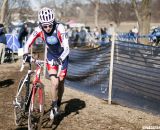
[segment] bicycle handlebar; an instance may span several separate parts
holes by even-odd
[[[45,63],[49,63],[49,64],[53,65],[54,62],[52,61],[54,60],[50,61],[38,60],[33,58],[32,56],[29,63],[30,65],[32,62],[40,66]],[[21,69],[20,67],[20,72],[22,72],[25,66],[25,63],[27,58],[25,58],[22,62]],[[62,65],[58,65],[57,77],[61,76],[60,75],[61,69],[62,69]]]

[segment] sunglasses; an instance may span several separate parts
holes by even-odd
[[[41,26],[45,29],[49,28],[53,28],[53,25],[51,24],[49,25],[43,25]]]

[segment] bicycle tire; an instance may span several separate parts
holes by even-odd
[[[30,76],[28,76],[26,81],[24,81],[25,77],[25,76],[20,80],[17,90],[17,94],[20,90],[21,88],[21,92],[20,92],[18,97],[16,97],[19,104],[17,104],[17,103],[14,99],[14,118],[16,126],[21,126],[26,125],[27,121],[27,117],[28,119],[25,106],[25,101],[27,100],[29,93],[30,80]]]
[[[42,91],[41,98],[42,103],[40,107],[40,105],[38,99],[39,101],[39,92],[35,92],[34,100],[34,104],[31,100],[29,107],[28,122],[28,130],[40,130],[41,128],[42,122],[44,111],[45,94],[44,87],[42,83],[38,83],[36,86],[36,87],[38,91]],[[32,91],[32,95],[34,93],[33,89]]]

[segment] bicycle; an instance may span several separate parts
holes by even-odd
[[[40,76],[42,69],[43,66],[44,68],[44,63],[46,63],[46,62],[41,60],[37,60],[32,57],[29,63],[29,68],[27,74],[21,79],[19,84],[18,87],[15,99],[13,102],[14,106],[15,124],[18,126],[25,125],[26,120],[28,117],[28,128],[29,130],[38,129],[38,130],[41,129],[41,125],[44,111],[45,95],[44,86],[41,81]],[[36,68],[34,71],[31,67],[31,62],[35,63],[36,67]],[[61,65],[60,65],[57,73],[57,77],[60,75]],[[20,71],[22,71],[24,67],[25,61],[23,61]],[[31,84],[32,82],[32,86]],[[37,92],[38,90],[38,94]],[[33,87],[30,87],[31,86]]]

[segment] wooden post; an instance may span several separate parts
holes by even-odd
[[[120,46],[116,45],[116,63],[120,62],[119,61],[119,47]],[[114,41],[117,40],[117,36],[114,40]]]
[[[111,104],[112,91],[112,87],[113,73],[113,65],[114,57],[114,53],[115,39],[115,31],[112,35],[112,37],[111,42],[112,40],[111,45],[111,52],[110,65],[110,69],[109,82],[109,86],[108,99],[108,104]]]

